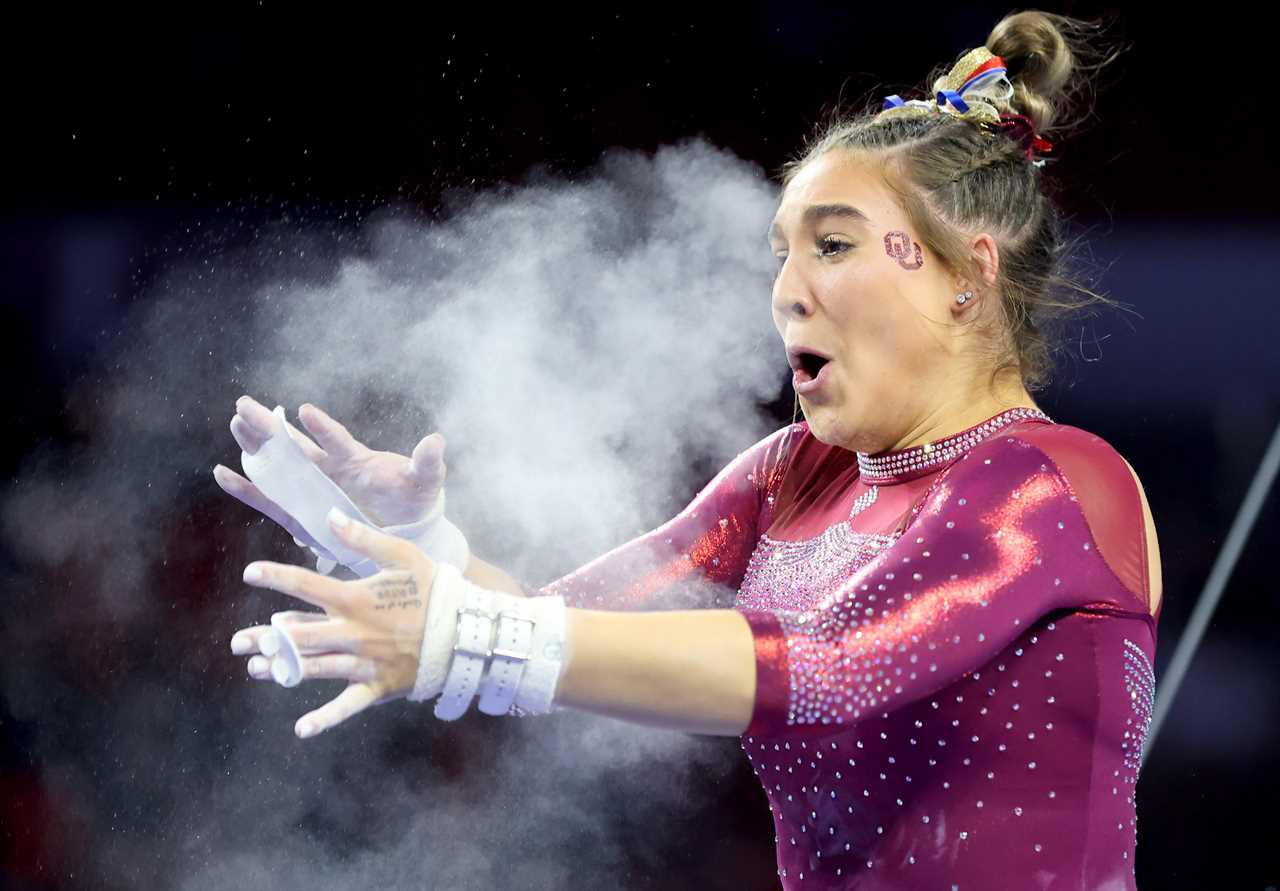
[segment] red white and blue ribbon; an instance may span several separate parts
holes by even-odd
[[[1026,116],[997,110],[1012,96],[1013,88],[1007,77],[1007,67],[1003,57],[992,55],[970,71],[958,88],[949,90],[948,85],[955,82],[956,70],[969,61],[970,54],[966,54],[949,74],[934,83],[935,97],[931,100],[904,100],[896,94],[885,97],[882,108],[886,110],[897,108],[916,107],[931,111],[952,113],[961,116],[972,116],[983,122],[993,125],[1022,145],[1027,158],[1038,166],[1043,166],[1044,160],[1034,161],[1035,154],[1051,151],[1052,144],[1035,134],[1033,124]],[[987,107],[980,109],[973,106],[975,101]]]

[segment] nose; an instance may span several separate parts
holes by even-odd
[[[774,314],[784,319],[804,318],[812,315],[814,308],[814,299],[803,276],[789,257],[784,262],[773,287],[772,298],[772,307]]]

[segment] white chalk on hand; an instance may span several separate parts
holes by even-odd
[[[336,507],[348,516],[366,525],[374,526],[340,487],[320,470],[307,456],[288,425],[283,405],[273,409],[273,433],[252,456],[242,451],[241,462],[245,475],[264,495],[297,521],[318,545],[318,571],[327,575],[339,561],[363,578],[378,572],[378,564],[366,555],[349,547],[330,529],[327,519],[330,508]]]

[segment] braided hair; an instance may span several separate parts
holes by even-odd
[[[969,247],[971,237],[985,231],[996,240],[1000,257],[995,287],[999,312],[975,323],[994,326],[989,339],[992,383],[1006,368],[1016,368],[1028,393],[1044,389],[1050,381],[1056,347],[1054,331],[1069,316],[1093,303],[1124,307],[1078,282],[1069,270],[1073,258],[1063,219],[1054,201],[1056,185],[1032,149],[1050,144],[1042,137],[1074,130],[1089,114],[1063,121],[1066,112],[1093,89],[1092,76],[1120,53],[1093,45],[1100,23],[1030,9],[1005,16],[992,30],[984,46],[961,55],[951,66],[937,68],[928,80],[936,89],[958,89],[978,63],[998,55],[1005,61],[1004,88],[995,99],[959,103],[968,113],[943,113],[936,103],[915,101],[873,109],[828,121],[780,171],[783,188],[809,163],[835,150],[875,162],[887,186],[897,197],[917,236],[951,271],[979,282],[982,275]]]

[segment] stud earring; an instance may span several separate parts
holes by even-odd
[[[973,297],[973,291],[966,291],[955,296],[957,303],[962,304]]]

